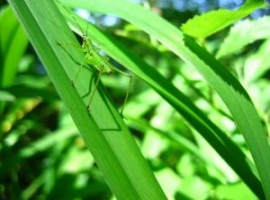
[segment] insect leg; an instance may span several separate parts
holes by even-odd
[[[75,76],[73,80],[71,80],[71,82],[72,86],[74,86],[78,76],[80,72],[83,67],[83,62],[81,62],[81,64],[78,70],[77,71]]]
[[[129,77],[130,81],[129,79],[129,84],[126,94],[123,104],[122,109],[121,107],[120,115],[123,116],[123,112],[128,99],[129,93],[131,88],[132,80],[132,76],[129,74],[125,74]]]
[[[122,109],[121,107],[120,115],[123,116],[123,112],[128,99],[129,93],[131,88],[132,82],[132,78],[131,74],[124,72],[114,67],[114,70],[128,77],[129,79],[129,84],[126,94],[123,104]]]
[[[90,111],[90,106],[91,104],[96,91],[102,75],[103,71],[103,67],[102,66],[99,70],[98,78],[94,86],[94,88],[91,95],[90,95],[88,103],[87,102],[87,107],[86,107],[89,113]]]

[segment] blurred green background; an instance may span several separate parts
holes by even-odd
[[[112,199],[113,195],[110,190],[66,109],[61,102],[41,63],[35,53],[12,11],[6,2],[1,1],[0,24],[1,37],[0,70],[0,199]],[[167,103],[152,89],[139,78],[134,76],[128,101],[124,111],[126,122],[143,154],[166,194],[172,199],[257,199],[251,191],[221,158],[209,144]],[[262,31],[270,21],[269,8],[258,10],[241,22],[226,28],[206,39],[198,42],[219,59],[227,68],[242,84],[250,95],[265,127],[269,134],[270,126],[270,70],[270,33]],[[136,27],[121,20],[110,16],[93,14],[91,18],[95,24],[105,31],[116,36],[123,43],[129,46],[131,51],[138,55],[176,85],[178,89],[185,94],[249,156],[250,155],[243,137],[238,131],[225,105],[204,80],[196,69],[186,64],[152,38]],[[221,8],[235,9],[241,5],[244,1],[162,1],[148,0],[144,5],[175,25],[179,27],[194,15],[214,9]],[[102,80],[117,106],[121,107],[127,90],[129,80],[121,74],[115,73],[111,76],[103,75]],[[239,46],[234,45],[234,41],[247,37],[247,42]],[[114,65],[122,69],[118,63],[112,61]]]

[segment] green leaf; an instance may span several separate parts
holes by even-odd
[[[1,33],[0,42],[0,87],[6,88],[12,84],[17,73],[18,65],[20,61],[22,56],[25,51],[28,44],[28,40],[22,28],[19,24],[15,16],[10,7],[3,7],[3,10],[1,7],[0,18],[0,29]],[[3,102],[0,102],[0,114],[2,111],[4,104]]]
[[[247,19],[238,23],[234,26],[231,29],[228,36],[225,39],[216,55],[217,59],[237,52],[247,45],[252,43],[256,41],[257,40],[263,39],[270,38],[270,29],[265,27],[268,27],[270,23],[270,17],[264,17],[259,19],[251,20]]]
[[[234,10],[220,9],[215,11],[211,11],[195,17],[189,20],[184,24],[181,27],[184,33],[191,36],[195,38],[205,38],[221,30],[239,20],[245,17],[254,11],[260,8],[266,7],[268,5],[262,0],[247,0],[238,10],[232,11]]]
[[[5,7],[0,14],[0,28],[1,32],[0,45],[0,73],[0,86],[5,87],[9,86],[13,83],[15,75],[16,75],[19,62],[22,56],[25,51],[28,44],[28,40],[22,28],[16,18],[10,7]]]
[[[265,75],[269,69],[270,65],[270,59],[269,55],[270,49],[270,39],[269,39],[265,41],[264,41],[260,47],[259,49],[246,59],[244,66],[245,66],[243,70],[243,78],[246,84],[258,84],[260,78]],[[267,94],[265,91],[264,92],[267,96]]]
[[[96,70],[87,70],[88,73],[80,73],[74,89],[70,83],[84,58],[84,54],[73,47],[67,46],[65,49],[57,44],[59,42],[69,42],[80,48],[80,46],[71,32],[62,16],[53,1],[42,0],[38,1],[32,0],[24,1],[10,0],[9,2],[16,13],[20,22],[24,27],[31,42],[44,65],[60,97],[64,102],[87,145],[94,157],[97,164],[103,173],[106,180],[109,186],[118,199],[166,199],[139,150],[135,142],[118,112],[112,104],[101,84],[99,86],[92,103],[91,108],[91,114],[88,113],[85,102],[88,101],[89,94],[93,89],[93,84],[89,85],[89,80],[93,79],[93,73],[96,74]]]

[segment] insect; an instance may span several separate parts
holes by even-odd
[[[132,76],[128,73],[124,72],[112,65],[109,61],[109,57],[105,55],[105,56],[100,55],[100,49],[95,46],[87,34],[89,22],[88,23],[86,27],[86,34],[82,34],[82,42],[81,49],[80,49],[85,55],[84,60],[81,64],[74,78],[75,79],[71,81],[73,86],[76,84],[76,80],[82,68],[84,63],[89,64],[87,65],[92,65],[99,73],[92,92],[89,97],[89,99],[86,107],[88,112],[90,112],[90,107],[93,99],[101,78],[102,74],[106,73],[110,75],[111,74],[115,71],[116,71],[126,76],[130,79],[128,89],[126,93],[126,94],[123,105],[121,109],[120,114],[123,115],[123,111],[128,98],[129,93],[131,86],[132,80]],[[80,29],[81,33],[83,33],[83,30],[79,24],[77,20],[73,14],[71,14],[72,17],[78,28]],[[68,45],[75,46],[75,45],[68,43],[61,43],[57,42],[58,45]],[[69,13],[72,12],[65,8]]]

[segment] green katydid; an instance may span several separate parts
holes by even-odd
[[[130,80],[128,88],[120,114],[122,115],[123,113],[124,108],[128,98],[129,92],[131,87],[132,77],[131,75],[120,70],[114,66],[109,62],[109,57],[100,55],[100,50],[95,46],[93,44],[91,40],[87,34],[83,34],[82,37],[82,42],[81,49],[80,49],[85,55],[84,62],[81,62],[81,64],[75,76],[74,80],[72,80],[72,84],[74,87],[77,78],[82,68],[84,63],[94,66],[99,72],[98,77],[94,86],[93,92],[90,95],[89,100],[87,104],[87,109],[89,113],[90,111],[90,106],[94,97],[96,91],[102,75],[104,73],[111,74],[115,71],[116,71],[128,77],[129,77]],[[76,19],[72,13],[71,15],[74,21],[77,25],[81,32],[82,33],[84,32]],[[61,43],[57,42],[58,45],[68,45],[75,46],[75,45],[68,43]],[[87,33],[88,24],[87,23],[86,32]],[[64,9],[70,12],[67,8]]]

